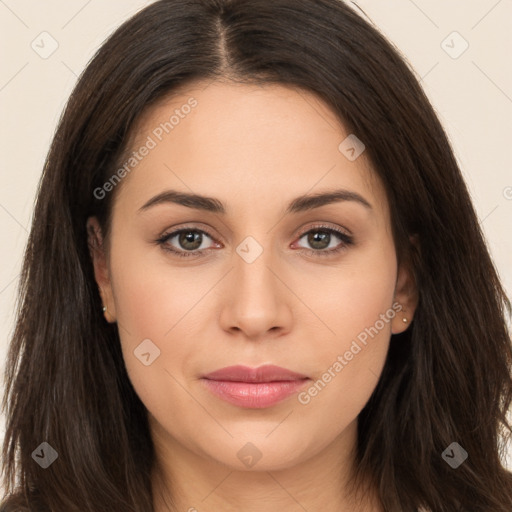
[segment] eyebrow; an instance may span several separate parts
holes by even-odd
[[[285,212],[286,215],[308,211],[330,204],[349,201],[354,202],[363,206],[369,210],[373,210],[372,205],[362,196],[355,192],[344,189],[335,190],[297,197],[290,202]],[[218,199],[211,197],[172,190],[167,190],[148,200],[139,210],[139,212],[145,211],[152,207],[162,204],[171,203],[181,205],[189,208],[225,215],[226,209],[223,203]]]

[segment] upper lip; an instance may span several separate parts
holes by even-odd
[[[252,368],[245,366],[237,365],[223,368],[204,375],[203,378],[211,380],[223,381],[246,382],[265,382],[288,381],[307,379],[307,376],[275,365],[264,365],[256,368]]]

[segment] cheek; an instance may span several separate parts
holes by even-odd
[[[392,306],[396,281],[396,259],[393,243],[386,239],[379,244],[347,254],[346,258],[340,264],[327,269],[320,266],[312,270],[303,269],[301,280],[296,282],[297,287],[301,281],[304,288],[301,293],[311,310],[322,322],[325,335],[322,339],[322,345],[327,353],[342,349],[344,345],[375,324],[386,311]],[[388,321],[385,326],[377,325],[389,335],[392,329]]]
[[[178,270],[170,270],[161,265],[149,264],[147,255],[133,247],[126,251],[120,238],[111,255],[112,278],[117,322],[123,356],[128,374],[137,393],[145,405],[151,410],[159,407],[160,399],[176,384],[171,375],[176,373],[175,368],[186,356],[183,352],[187,344],[172,343],[172,354],[169,349],[171,342],[184,338],[178,334],[186,323],[186,314],[197,300],[197,296],[177,278]]]
[[[147,246],[135,246],[126,251],[122,248],[129,245],[120,240],[116,252],[112,252],[113,284],[116,312],[121,334],[126,334],[126,339],[139,340],[153,336],[157,339],[164,340],[172,337],[175,331],[180,329],[187,321],[186,315],[208,291],[211,286],[211,276],[196,270],[171,264],[166,261],[164,252],[159,248]]]
[[[132,247],[127,251],[128,244],[119,239],[111,254],[112,278],[117,320],[123,356],[130,381],[142,402],[153,415],[160,418],[174,417],[173,411],[179,410],[181,418],[191,420],[202,411],[191,406],[191,397],[185,389],[192,368],[196,368],[198,358],[204,366],[208,358],[207,341],[211,339],[204,328],[213,324],[204,320],[207,314],[211,314],[212,307],[210,290],[219,278],[206,268],[173,265],[154,249]]]
[[[155,269],[142,275],[132,272],[120,280],[116,290],[116,310],[123,356],[129,378],[139,398],[152,415],[159,418],[171,418],[178,409],[185,418],[190,410],[190,397],[184,389],[185,384],[183,375],[194,356],[194,340],[200,338],[192,332],[190,322],[201,309],[193,306],[198,302],[197,293],[182,293],[179,289],[180,280],[172,279],[173,273],[169,273],[164,279]],[[193,421],[191,416],[187,421]]]
[[[313,348],[305,347],[305,360],[312,361],[309,364],[316,381],[299,397],[299,402],[311,411],[325,411],[335,421],[333,425],[341,426],[354,419],[367,402],[377,383],[386,358],[391,332],[391,323],[397,311],[392,307],[396,280],[396,263],[394,249],[391,244],[382,245],[375,251],[361,252],[351,265],[332,273],[321,293],[315,294],[318,315],[329,330],[323,329],[328,334],[317,342]]]

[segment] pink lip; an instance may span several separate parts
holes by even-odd
[[[307,376],[273,365],[265,365],[254,369],[243,366],[231,366],[209,373],[201,378],[209,390],[220,398],[234,405],[249,408],[263,408],[272,406],[283,400],[300,389],[310,380]]]

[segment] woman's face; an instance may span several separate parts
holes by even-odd
[[[357,416],[373,392],[385,361],[390,335],[405,330],[414,310],[409,273],[398,269],[384,187],[372,171],[362,145],[341,126],[327,106],[310,93],[276,85],[260,87],[217,82],[188,89],[149,110],[139,122],[129,164],[98,195],[110,193],[117,186],[107,258],[95,251],[95,272],[110,320],[117,322],[127,371],[137,393],[149,411],[151,429],[160,444],[239,469],[282,469],[306,461],[355,431]],[[307,377],[295,380],[282,374],[266,376],[275,384],[248,383],[249,376],[232,375],[209,380],[204,375],[235,364],[253,368],[273,364]],[[312,197],[337,192],[330,200]]]

